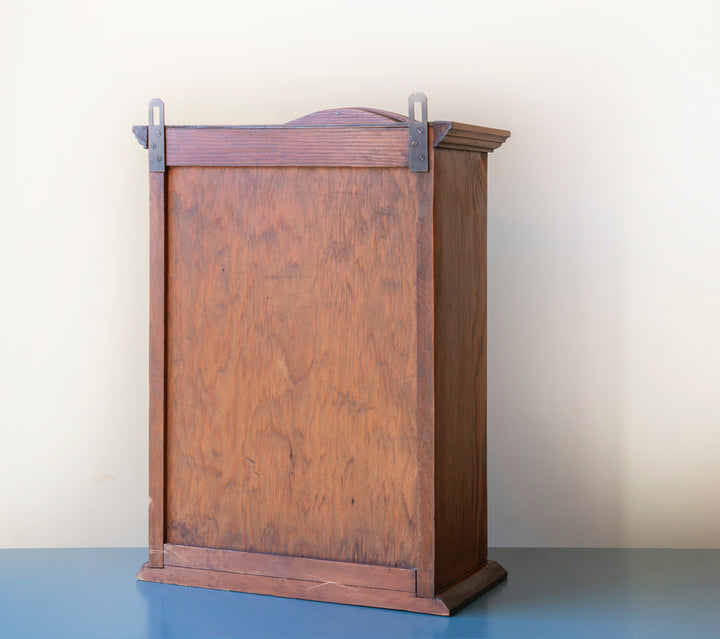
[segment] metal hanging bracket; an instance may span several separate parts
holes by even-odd
[[[149,115],[147,145],[149,156],[149,172],[165,172],[166,161],[165,158],[165,134],[164,111],[164,104],[161,99],[156,98],[149,101]]]
[[[428,131],[427,98],[423,93],[415,92],[409,96],[408,115],[409,139],[408,156],[410,172],[426,172],[429,170],[428,159]],[[416,105],[420,104],[420,119],[416,119]]]

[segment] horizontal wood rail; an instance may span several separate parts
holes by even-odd
[[[407,150],[408,140],[407,126],[392,126],[385,127],[356,127],[214,128],[186,128],[166,127],[167,166],[334,166],[357,167],[402,167],[408,164]]]
[[[239,551],[214,549],[170,544],[165,544],[164,561],[165,566],[221,571],[233,573],[291,579],[298,579],[311,582],[363,587],[415,593],[415,569],[378,566],[363,564]]]
[[[381,167],[408,167],[408,129],[406,124],[400,122],[391,124],[337,125],[281,125],[224,127],[202,126],[166,126],[166,166],[310,166]],[[510,135],[508,131],[448,122],[439,121],[428,125],[434,131],[433,144],[441,148],[482,152],[491,152],[502,144]],[[148,131],[146,126],[137,126],[132,129],[144,149],[148,147]]]

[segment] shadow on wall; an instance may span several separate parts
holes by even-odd
[[[488,237],[488,407],[489,537],[491,546],[622,546],[625,535],[623,516],[622,330],[623,312],[623,221],[614,200],[622,194],[622,176],[613,173],[613,164],[603,149],[589,154],[580,141],[575,148],[561,148],[542,138],[547,132],[513,128],[513,137],[502,153],[490,157]]]

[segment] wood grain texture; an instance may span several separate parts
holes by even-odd
[[[435,286],[435,501],[436,591],[449,585],[487,561],[486,440],[486,192],[487,154],[445,150],[438,147],[435,151],[435,213],[434,218]]]
[[[281,167],[285,166],[352,167],[407,167],[408,131],[406,126],[390,124],[386,127],[368,126],[322,127],[274,127],[202,128],[166,127],[166,161],[168,166],[266,166]]]
[[[169,543],[403,567],[415,567],[416,425],[416,218],[418,209],[414,184],[407,169],[360,169],[172,168],[169,173],[167,505],[166,539]]]
[[[345,585],[332,582],[321,582],[296,579],[287,579],[210,570],[194,569],[169,566],[159,569],[149,568],[146,563],[137,574],[138,580],[200,587],[310,600],[401,610],[447,616],[450,610],[441,599],[424,599],[407,592]]]
[[[166,402],[165,385],[165,330],[166,254],[165,234],[166,224],[166,185],[164,173],[149,173],[150,212],[150,253],[149,348],[149,463],[150,467],[149,486],[149,561],[151,566],[160,568],[163,564],[164,522],[164,453]]]
[[[506,570],[494,561],[489,561],[464,579],[432,598],[416,597],[412,592],[348,585],[333,581],[318,581],[229,572],[211,569],[187,568],[167,565],[163,568],[156,569],[144,564],[136,576],[139,580],[295,598],[400,610],[446,616],[453,614],[507,578]]]
[[[407,117],[396,113],[366,108],[344,108],[319,111],[299,118],[282,125],[219,127],[188,126],[166,127],[166,135],[173,139],[172,153],[168,152],[168,164],[180,166],[297,166],[407,166],[407,157],[404,164],[396,164],[403,144],[396,138],[399,134],[386,133],[373,137],[372,131],[383,128],[398,131],[406,130]],[[441,148],[482,152],[491,152],[503,144],[511,135],[509,131],[446,121],[429,122],[430,129],[434,131],[434,145]],[[137,125],[132,127],[134,135],[143,148],[147,148],[147,126]],[[325,139],[325,131],[328,127],[345,128],[343,133]],[[367,149],[388,140],[392,141],[393,149]],[[305,132],[284,137],[284,132],[294,129]],[[355,149],[356,143],[363,155],[357,156]],[[211,148],[205,148],[205,140],[210,140]],[[314,148],[319,141],[322,148]],[[404,142],[406,152],[407,136]]]
[[[286,125],[338,125],[342,126],[355,125],[386,125],[390,123],[406,123],[408,118],[398,114],[383,110],[359,107],[349,108],[328,109],[315,112],[290,121]]]
[[[417,483],[416,510],[418,514],[417,541],[417,594],[422,597],[433,597],[435,593],[435,541],[434,520],[435,516],[434,495],[435,442],[434,389],[434,289],[433,224],[434,172],[434,154],[432,140],[430,140],[429,169],[427,173],[413,173],[417,197],[417,301],[416,306],[418,334],[417,345],[418,392],[417,403]]]
[[[491,152],[503,144],[511,136],[509,131],[454,122],[447,123],[435,122],[438,134],[435,138],[435,143],[438,148],[482,152]],[[446,126],[441,128],[442,124]]]
[[[494,561],[489,561],[462,580],[439,594],[438,599],[442,600],[448,610],[448,614],[453,614],[495,586],[507,579],[507,572],[501,565]]]
[[[415,593],[416,588],[415,571],[411,569],[388,567],[258,553],[203,548],[165,544],[165,565],[189,568],[198,568],[284,578],[375,588]]]
[[[279,126],[166,127],[168,171],[151,174],[150,425],[150,553],[139,579],[448,615],[506,577],[505,570],[487,558],[486,439],[486,155],[509,137],[509,131],[442,121],[430,123],[430,171],[420,174],[407,171],[407,117],[373,109],[355,108],[320,111]],[[147,127],[133,127],[139,143],[147,143]]]

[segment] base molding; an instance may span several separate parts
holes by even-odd
[[[459,610],[507,579],[507,571],[498,563],[494,561],[488,561],[485,565],[459,582],[440,592],[436,598],[442,601],[448,612],[443,614],[451,615]]]
[[[207,588],[301,599],[381,608],[447,616],[452,614],[507,578],[507,572],[497,562],[490,561],[458,583],[446,589],[433,598],[416,597],[415,593],[402,590],[343,584],[336,581],[318,580],[316,575],[310,578],[242,573],[211,568],[170,565],[166,562],[162,568],[154,568],[144,563],[137,575],[137,580],[144,581]]]

